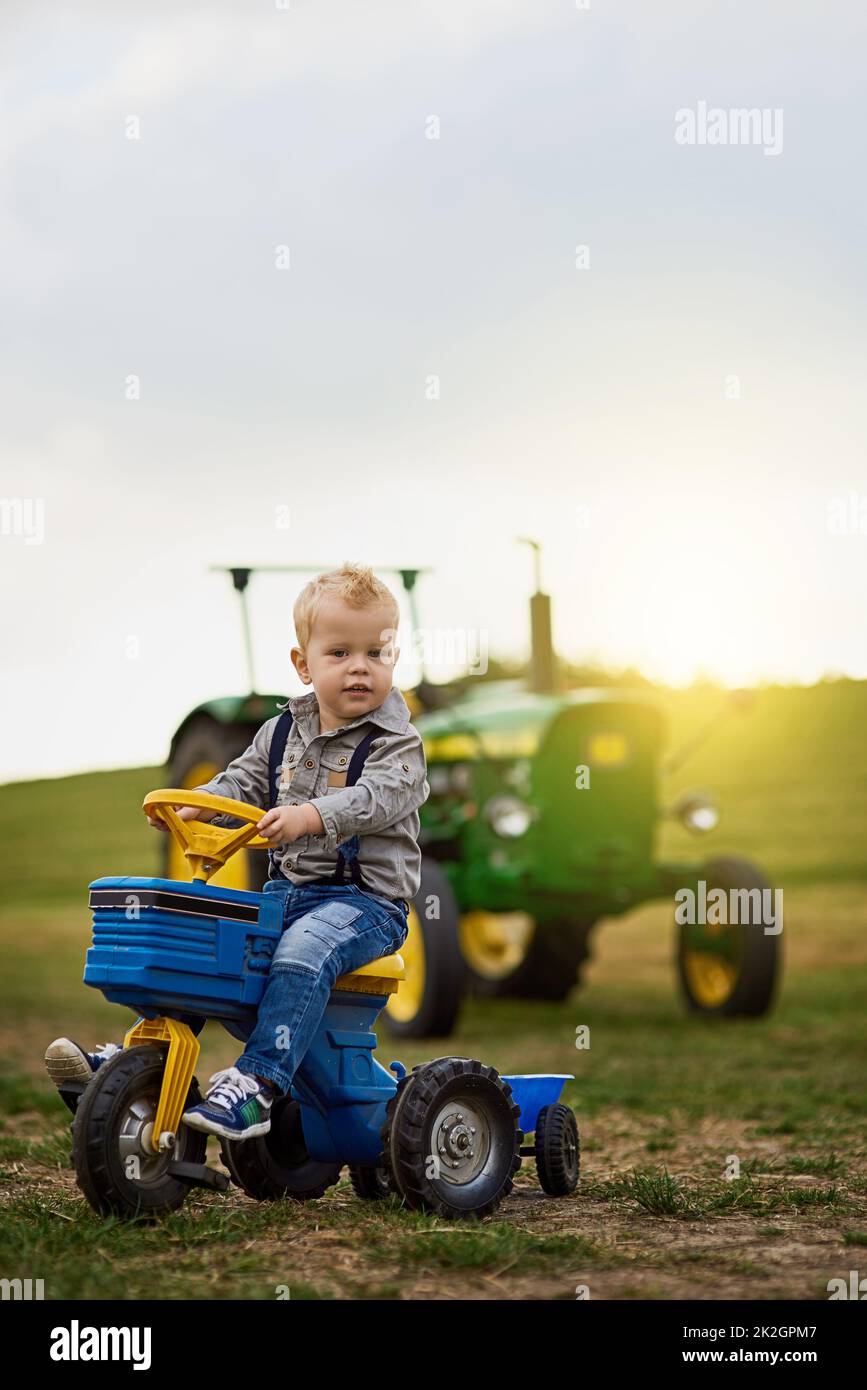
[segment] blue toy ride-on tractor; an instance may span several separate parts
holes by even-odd
[[[84,982],[140,1015],[117,1051],[88,1080],[63,1083],[59,1090],[73,1114],[73,1159],[80,1188],[96,1212],[136,1216],[179,1208],[192,1185],[225,1191],[231,1179],[206,1163],[206,1134],[181,1123],[182,1112],[201,1098],[194,1072],[200,1048],[197,1035],[207,1020],[217,1020],[242,1043],[253,1031],[273,952],[282,932],[285,885],[268,881],[262,893],[210,886],[208,880],[237,849],[264,845],[255,828],[265,812],[244,803],[191,790],[165,789],[148,794],[143,809],[165,821],[192,869],[192,882],[146,877],[103,877],[90,884],[94,942],[87,952]],[[579,1178],[579,1138],[574,1113],[558,1100],[567,1075],[503,1076],[477,1059],[443,1056],[407,1071],[397,1060],[387,1070],[374,1059],[376,1020],[405,973],[397,953],[371,962],[337,979],[319,1027],[287,1094],[274,1101],[268,1133],[242,1141],[221,1140],[223,1162],[232,1178],[251,1198],[319,1198],[348,1165],[354,1192],[368,1200],[398,1194],[408,1206],[453,1218],[476,1218],[493,1212],[510,1190],[522,1157],[534,1157],[541,1186],[551,1196],[573,1193]],[[239,830],[181,818],[174,809],[185,806],[213,811],[245,822]]]

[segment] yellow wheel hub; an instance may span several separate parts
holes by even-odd
[[[420,1011],[424,995],[426,972],[424,938],[415,907],[411,902],[408,917],[408,934],[405,942],[399,949],[405,968],[405,977],[401,982],[399,991],[390,996],[387,1006],[387,1014],[401,1024],[411,1021]]]
[[[530,915],[522,912],[495,913],[482,910],[473,910],[461,916],[459,930],[462,954],[471,968],[477,975],[490,980],[504,980],[519,967],[525,958],[535,930],[535,921]]]
[[[690,991],[694,999],[705,1008],[718,1008],[731,996],[737,981],[738,971],[728,958],[705,951],[687,950],[683,954],[684,969]]]

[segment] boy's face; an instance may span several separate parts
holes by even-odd
[[[294,647],[291,653],[293,663],[304,684],[313,684],[320,707],[320,729],[336,728],[381,705],[392,686],[393,669],[399,655],[394,643],[396,635],[390,607],[375,606],[359,609],[352,608],[338,598],[323,600],[317,613],[306,651]]]

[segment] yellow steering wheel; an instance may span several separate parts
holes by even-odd
[[[142,807],[145,813],[164,821],[192,868],[192,879],[207,882],[237,850],[244,848],[271,848],[269,842],[256,833],[256,825],[267,812],[253,805],[201,791],[179,788],[156,789],[146,795]],[[185,807],[211,811],[244,820],[249,823],[239,828],[219,826],[196,820],[187,821],[178,816],[175,809]]]

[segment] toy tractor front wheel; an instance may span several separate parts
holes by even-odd
[[[284,1095],[272,1105],[270,1130],[265,1134],[244,1141],[221,1140],[222,1158],[236,1184],[255,1200],[274,1200],[287,1196],[297,1201],[315,1200],[339,1180],[342,1165],[314,1160],[308,1152],[304,1138],[299,1101]]]
[[[722,923],[678,924],[677,967],[682,993],[688,1008],[693,1012],[711,1016],[760,1016],[769,1010],[778,982],[782,954],[779,934],[765,932],[760,910],[768,884],[763,875],[748,861],[732,857],[709,862],[702,871],[709,896],[713,889],[722,889],[728,906]],[[739,922],[733,923],[731,905],[737,901]]]
[[[417,1067],[399,1081],[397,1091],[388,1104],[383,1132],[382,1164],[388,1170],[399,1193],[410,1209],[431,1211],[448,1218],[477,1219],[494,1212],[513,1187],[513,1175],[521,1164],[520,1145],[523,1135],[517,1124],[520,1112],[510,1088],[495,1069],[471,1058],[448,1057]]]
[[[164,1072],[165,1052],[157,1047],[138,1045],[124,1050],[103,1064],[83,1091],[72,1122],[72,1157],[79,1186],[92,1208],[100,1214],[153,1215],[181,1207],[190,1186],[167,1171],[172,1163],[205,1164],[206,1134],[180,1124],[174,1149],[157,1154],[150,1146]],[[184,1106],[196,1105],[202,1098],[194,1077]]]

